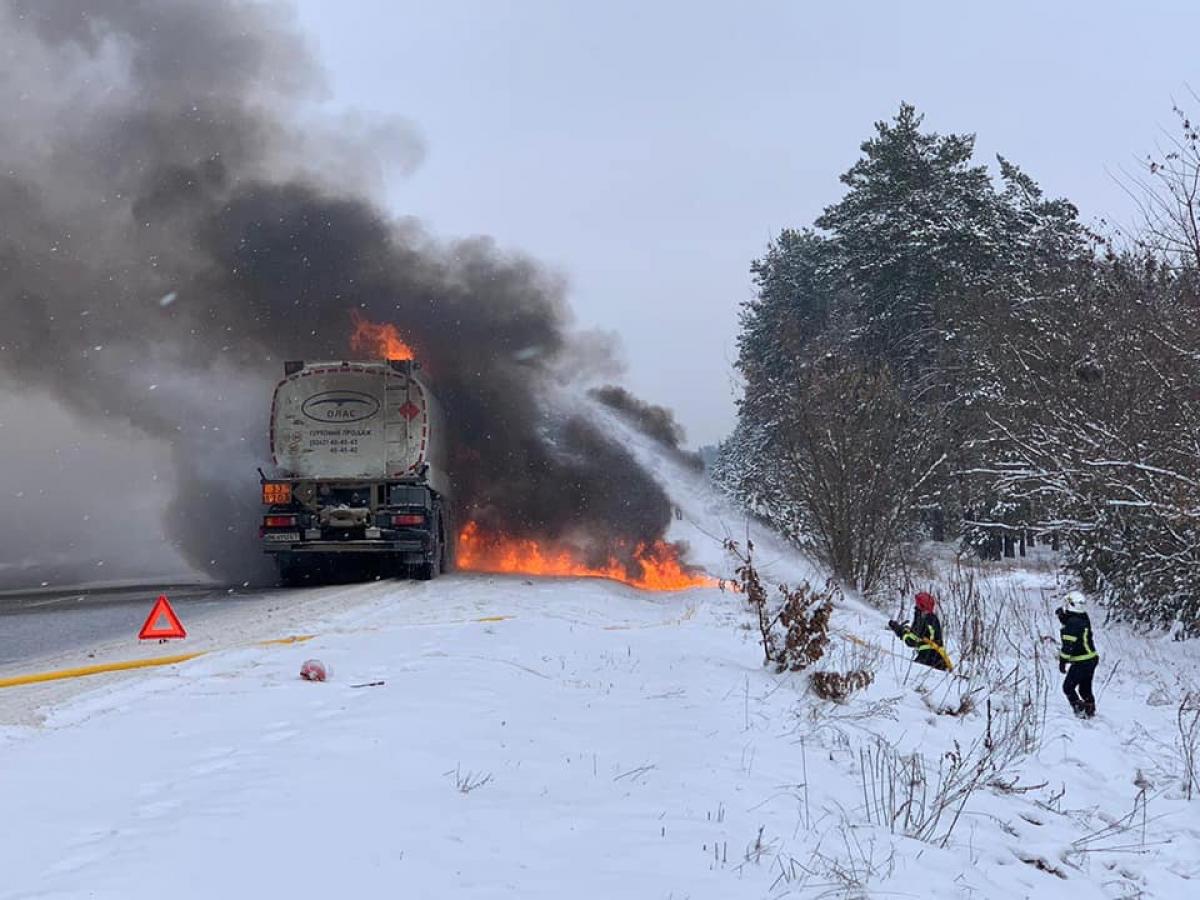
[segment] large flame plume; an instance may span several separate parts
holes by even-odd
[[[633,546],[628,565],[613,557],[598,565],[587,564],[575,548],[562,545],[556,546],[529,538],[517,538],[486,532],[475,522],[470,522],[460,531],[456,548],[458,568],[466,570],[551,576],[604,578],[619,581],[644,590],[671,591],[715,585],[715,580],[683,563],[675,546],[664,541]]]

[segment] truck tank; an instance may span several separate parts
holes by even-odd
[[[285,376],[275,387],[270,416],[270,445],[275,474],[263,477],[263,501],[269,508],[262,522],[263,551],[275,556],[284,582],[310,581],[312,571],[345,568],[352,559],[391,564],[430,578],[446,568],[452,555],[453,530],[449,480],[445,470],[445,426],[440,407],[413,360],[292,362],[285,364]]]
[[[311,363],[287,375],[275,388],[270,419],[270,438],[273,463],[282,473],[294,478],[320,478],[382,479],[415,477],[427,465],[426,480],[436,489],[445,490],[443,416],[433,394],[413,370],[417,367],[406,361],[398,364],[363,362]]]

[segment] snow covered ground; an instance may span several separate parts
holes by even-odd
[[[1184,799],[1175,705],[1200,671],[1200,650],[1189,644],[1101,628],[1100,717],[1087,724],[1070,718],[1052,661],[1054,574],[1047,567],[966,572],[1003,627],[992,652],[960,667],[964,677],[916,670],[882,625],[887,617],[848,597],[836,612],[827,668],[870,665],[876,681],[841,706],[810,695],[805,677],[765,671],[743,598],[714,588],[655,595],[601,580],[542,580],[462,574],[425,584],[394,582],[296,593],[296,606],[227,636],[205,636],[216,653],[177,667],[125,674],[49,696],[19,687],[1,693],[8,725],[0,726],[0,802],[8,827],[0,848],[0,898],[422,897],[733,898],[846,896],[957,897],[1188,897],[1200,886],[1200,800]],[[674,531],[715,574],[728,573],[719,538],[746,528],[702,484],[643,448],[684,512]],[[809,564],[763,533],[753,532],[763,568],[776,578],[818,577]],[[245,646],[247,638],[315,631],[305,645]],[[297,670],[311,656],[333,668],[327,683],[302,682]],[[963,573],[945,601],[948,619],[959,609]],[[939,714],[969,693],[975,709],[963,715]],[[958,623],[947,621],[952,655]]]

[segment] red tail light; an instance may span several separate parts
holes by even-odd
[[[391,517],[392,526],[405,526],[422,525],[425,520],[424,514],[398,514]]]
[[[298,523],[298,517],[294,515],[270,515],[264,517],[264,527],[296,527]]]

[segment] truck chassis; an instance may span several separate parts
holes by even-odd
[[[454,535],[447,502],[428,485],[409,481],[303,480],[263,479],[263,500],[268,506],[260,531],[264,552],[274,557],[281,583],[292,585],[327,580],[357,566],[373,568],[382,576],[408,576],[427,581],[452,568]]]

